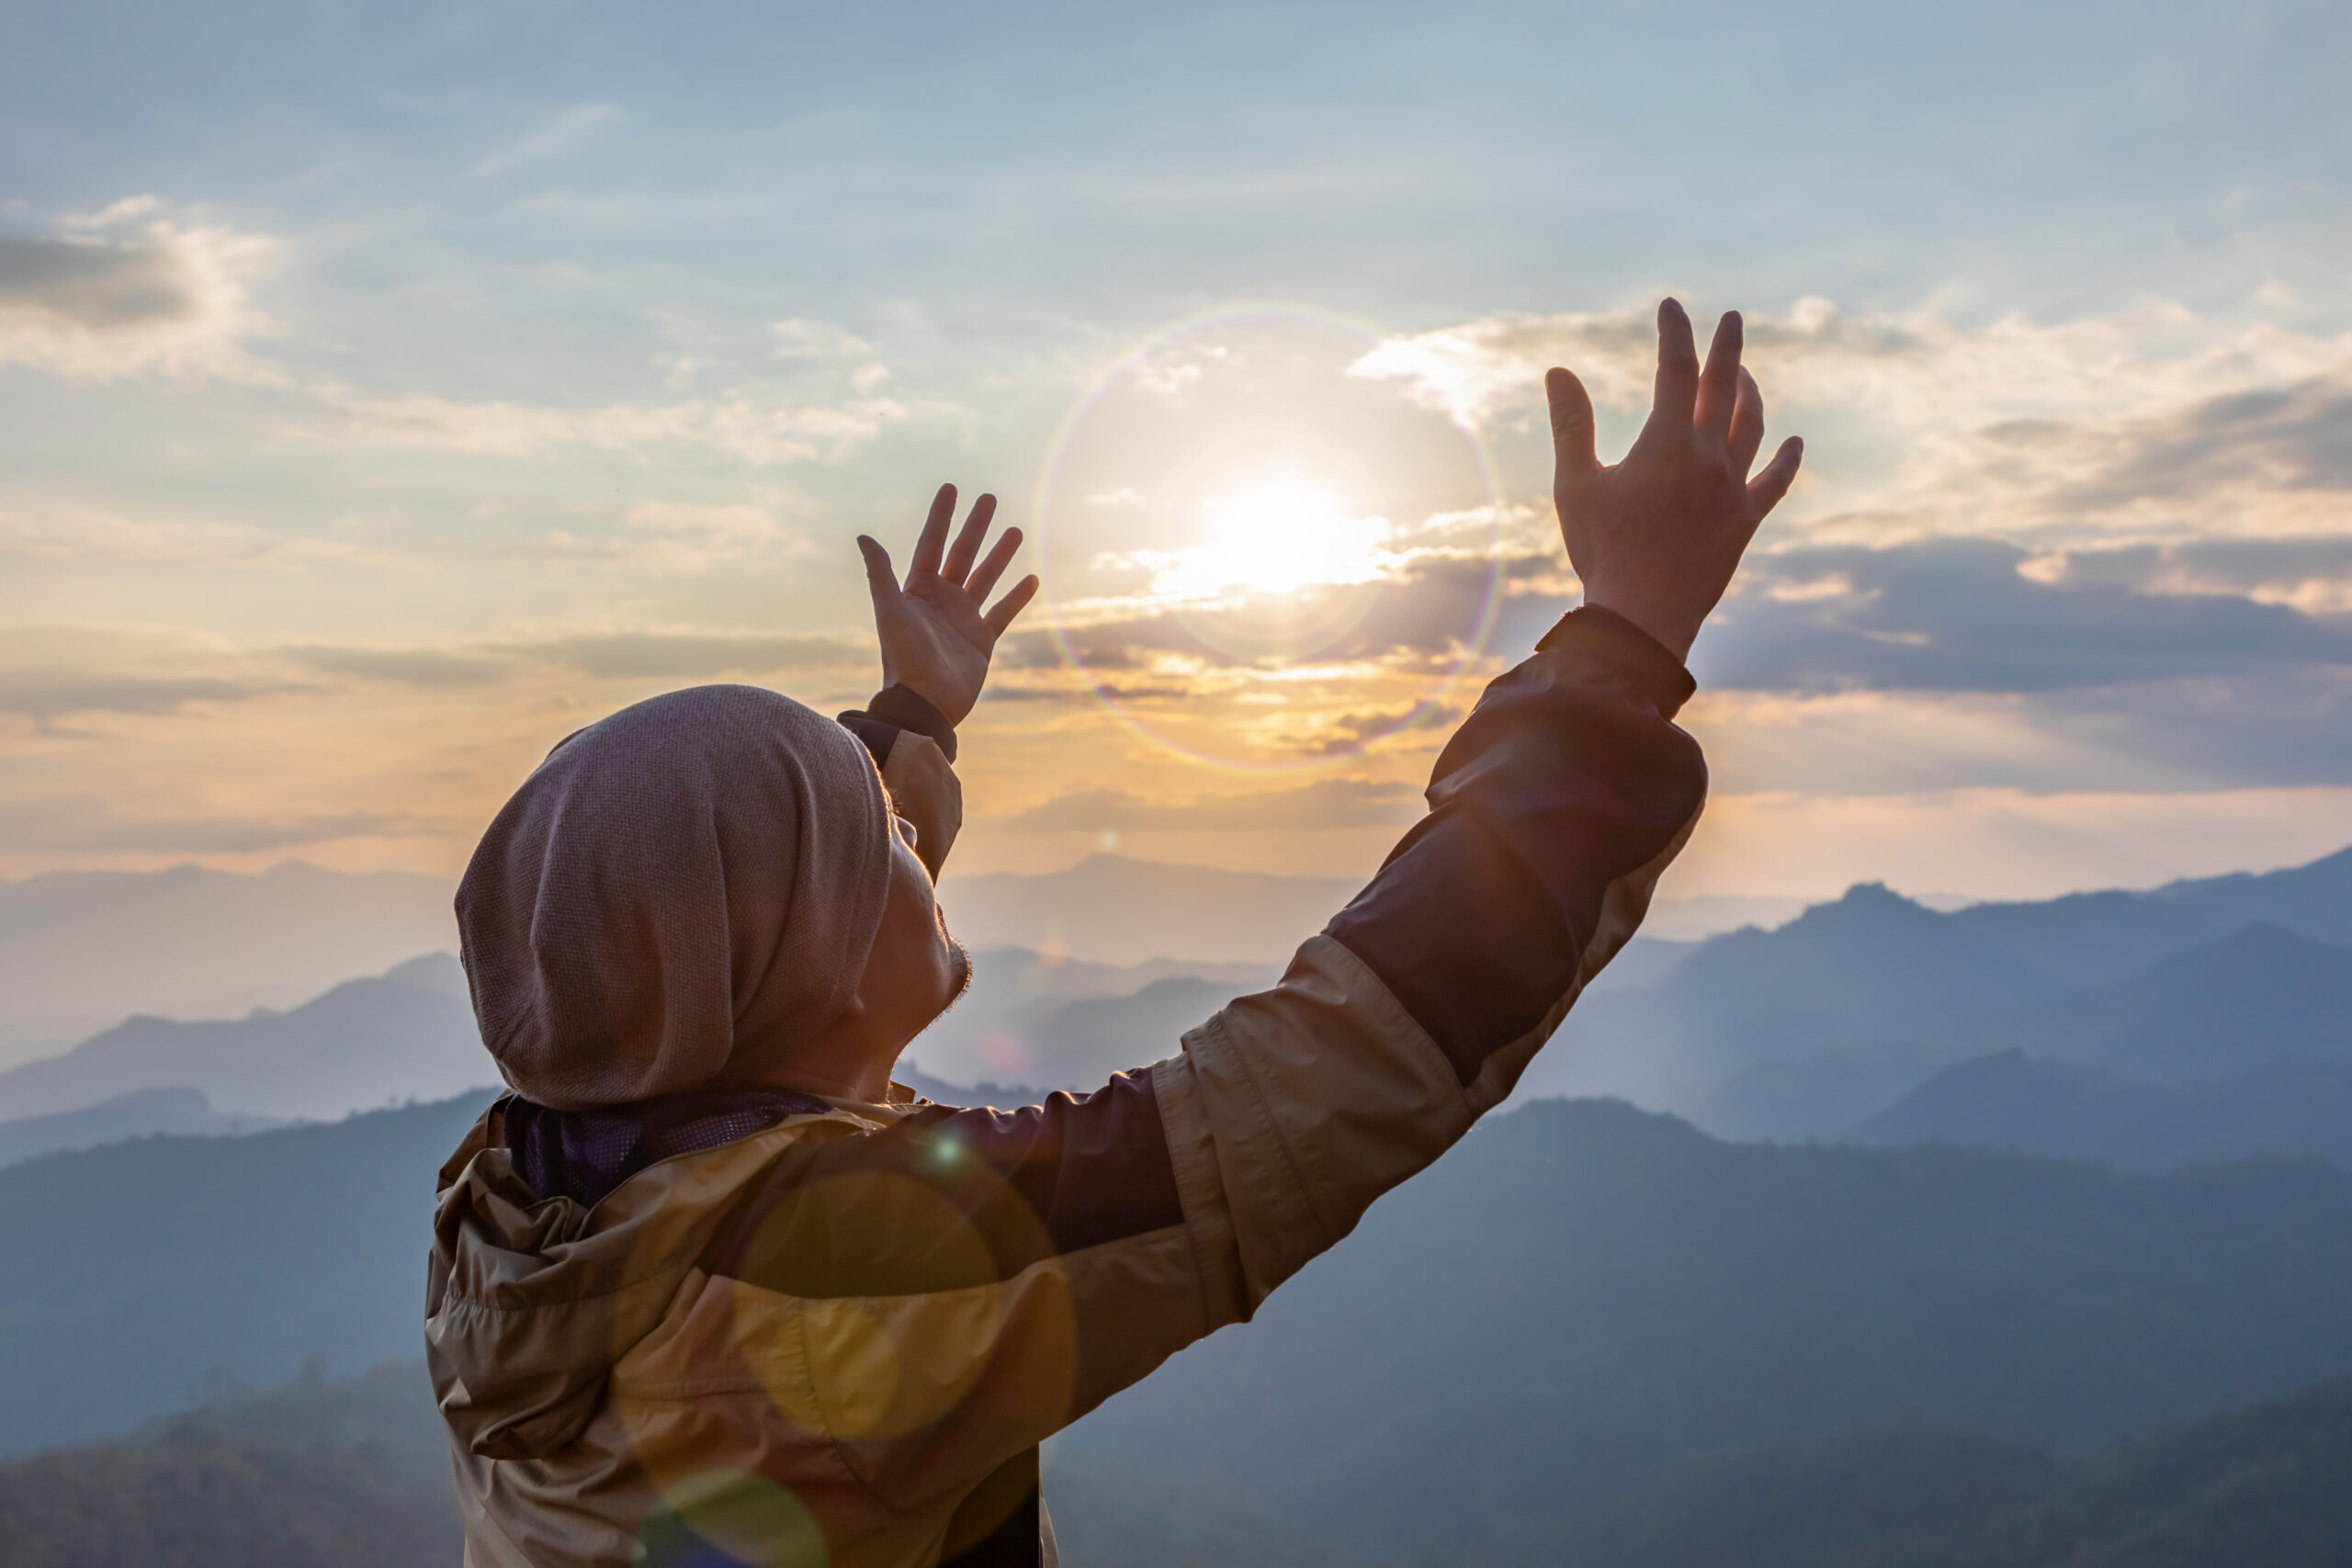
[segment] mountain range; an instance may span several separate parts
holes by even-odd
[[[2026,1446],[1914,1421],[1826,1439],[1792,1441],[1705,1456],[1677,1467],[1658,1482],[1571,1512],[1510,1520],[1488,1562],[1620,1568],[2337,1568],[2352,1557],[2352,1510],[2343,1506],[2343,1479],[2352,1469],[2352,1380],[2330,1380],[2285,1398],[2210,1417],[2068,1462]],[[125,1438],[0,1464],[0,1561],[27,1568],[446,1568],[461,1551],[443,1431],[420,1363],[404,1362],[335,1381],[317,1370],[268,1390],[218,1389],[199,1408],[159,1420]],[[1156,1483],[1123,1484],[1049,1460],[1046,1485],[1067,1560],[1114,1568],[1202,1568],[1241,1562],[1265,1568],[1377,1568],[1389,1559],[1336,1556],[1317,1544],[1314,1520],[1266,1519],[1222,1497]]]
[[[456,943],[449,883],[396,872],[353,875],[290,861],[258,875],[232,874],[184,865],[154,873],[58,872],[0,884],[0,1067],[54,1051],[137,1013],[201,1019],[294,1005],[345,979]]]
[[[1733,1137],[1957,1141],[2120,1160],[2138,1168],[2256,1151],[2342,1157],[2318,1106],[2352,1059],[2352,850],[2301,869],[2048,901],[1939,910],[1867,885],[1771,931],[1751,927],[1695,942],[1636,938],[1581,1001],[1520,1093],[1619,1097]],[[1232,996],[1272,981],[1298,924],[1340,894],[1313,879],[1259,878],[1099,856],[1052,877],[974,878],[963,885],[977,913],[1046,945],[980,949],[969,994],[910,1047],[907,1067],[942,1084],[1081,1089],[1174,1051],[1182,1032]],[[0,1072],[0,1161],[17,1149],[198,1127],[158,1101],[131,1101],[74,1125],[19,1126],[149,1089],[194,1089],[225,1118],[317,1118],[495,1082],[475,1037],[458,967],[442,953],[336,987],[297,1008],[201,1023],[138,1016],[68,1051]],[[1227,936],[1255,958],[1097,960],[1076,955],[1054,932],[1092,929],[1107,948],[1142,952],[1180,932],[1167,919],[1212,919],[1220,898],[1236,904]],[[1970,1066],[2014,1052],[2008,1067]]]
[[[2150,1178],[1986,1151],[1726,1145],[1670,1120],[1607,1102],[1542,1102],[1496,1118],[1424,1177],[1381,1201],[1353,1236],[1270,1299],[1253,1324],[1200,1344],[1065,1435],[1056,1461],[1114,1478],[1138,1469],[1275,1517],[1348,1521],[1326,1545],[1358,1556],[1421,1538],[1467,1505],[1493,1517],[1560,1510],[1653,1483],[1693,1455],[1924,1419],[2068,1455],[2352,1371],[2352,1175],[2318,1163],[2256,1162]],[[157,1137],[36,1159],[0,1172],[0,1321],[9,1325],[10,1354],[0,1361],[0,1453],[112,1436],[185,1403],[209,1381],[280,1382],[317,1355],[346,1371],[416,1353],[434,1172],[483,1103],[472,1097],[242,1137]]]
[[[156,1134],[230,1135],[266,1130],[279,1123],[277,1120],[216,1111],[203,1091],[187,1086],[133,1089],[75,1110],[0,1122],[0,1168],[50,1153],[91,1147]]]
[[[476,1032],[463,975],[454,956],[440,953],[406,962],[378,976],[348,981],[285,1013],[262,1009],[236,1021],[187,1022],[141,1016],[102,1032],[69,1052],[0,1071],[0,1112],[14,1120],[78,1110],[138,1090],[176,1087],[198,1090],[211,1105],[243,1115],[277,1118],[323,1118],[405,1100],[437,1099],[497,1081],[497,1073]]]
[[[2275,1062],[2210,1081],[2172,1084],[2137,1081],[2096,1068],[2038,1059],[2010,1049],[1949,1068],[1844,1134],[1855,1143],[1884,1145],[1935,1143],[1993,1147],[2103,1163],[2125,1170],[2157,1171],[2260,1156],[2311,1156],[2352,1169],[2352,1064]]]
[[[1530,1075],[1521,1093],[1611,1094],[1681,1115],[1728,1137],[1841,1137],[1951,1066],[2006,1050],[2143,1083],[2179,1084],[2228,1077],[2275,1064],[2352,1063],[2352,850],[2291,871],[2182,883],[2151,892],[2086,895],[2039,904],[1983,905],[1940,913],[1875,886],[1862,886],[1776,930],[1730,932],[1690,947],[1641,979],[1586,998]]]

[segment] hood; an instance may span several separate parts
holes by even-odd
[[[488,1111],[442,1170],[428,1283],[426,1345],[428,1365],[442,1414],[458,1445],[491,1460],[544,1457],[576,1438],[598,1412],[613,1366],[660,1325],[685,1279],[707,1253],[745,1193],[815,1121],[858,1120],[843,1111],[795,1119],[717,1148],[665,1160],[636,1174],[590,1209],[567,1197],[540,1199],[518,1175],[503,1145],[503,1101]]]

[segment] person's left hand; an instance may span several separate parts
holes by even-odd
[[[935,705],[951,723],[960,724],[977,703],[997,640],[1035,595],[1040,583],[1035,575],[1025,576],[983,614],[981,604],[1011,562],[1023,539],[1018,527],[1007,528],[975,567],[996,507],[996,497],[984,493],[974,504],[951,549],[946,543],[956,499],[956,489],[948,483],[935,496],[901,584],[883,547],[867,535],[856,539],[865,563],[879,637],[885,685],[903,683]]]

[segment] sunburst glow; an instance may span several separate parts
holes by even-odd
[[[1150,594],[1182,603],[1227,600],[1245,595],[1289,595],[1316,585],[1351,585],[1374,581],[1385,573],[1393,530],[1386,518],[1351,513],[1330,488],[1291,475],[1246,480],[1204,496],[1196,509],[1199,542],[1171,550],[1136,553],[1135,560],[1151,570]]]

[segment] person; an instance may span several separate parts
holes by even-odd
[[[490,825],[457,895],[464,960],[481,1033],[510,1085],[441,1171],[429,1276],[428,1363],[452,1444],[471,1568],[605,1564],[914,1565],[1054,1562],[1057,1551],[1038,1486],[1038,1444],[1187,1344],[1235,1322],[1501,1101],[1580,992],[1638,926],[1659,875],[1693,831],[1706,786],[1700,747],[1672,721],[1694,688],[1684,658],[1802,456],[1792,439],[1751,479],[1764,420],[1736,314],[1724,317],[1702,368],[1686,314],[1662,304],[1654,409],[1623,462],[1598,462],[1590,399],[1570,372],[1549,372],[1558,517],[1586,600],[1486,692],[1435,761],[1425,816],[1270,991],[1236,999],[1185,1035],[1175,1054],[1090,1092],[1008,1111],[928,1104],[890,1082],[899,1051],[957,997],[970,972],[933,894],[961,819],[955,728],[978,700],[994,645],[1036,588],[1030,578],[984,609],[1020,541],[1012,529],[982,558],[993,503],[983,496],[950,544],[955,491],[940,491],[900,582],[880,545],[862,537],[884,662],[884,688],[866,708],[830,721],[776,694],[734,685],[678,691],[624,709],[560,743]]]

